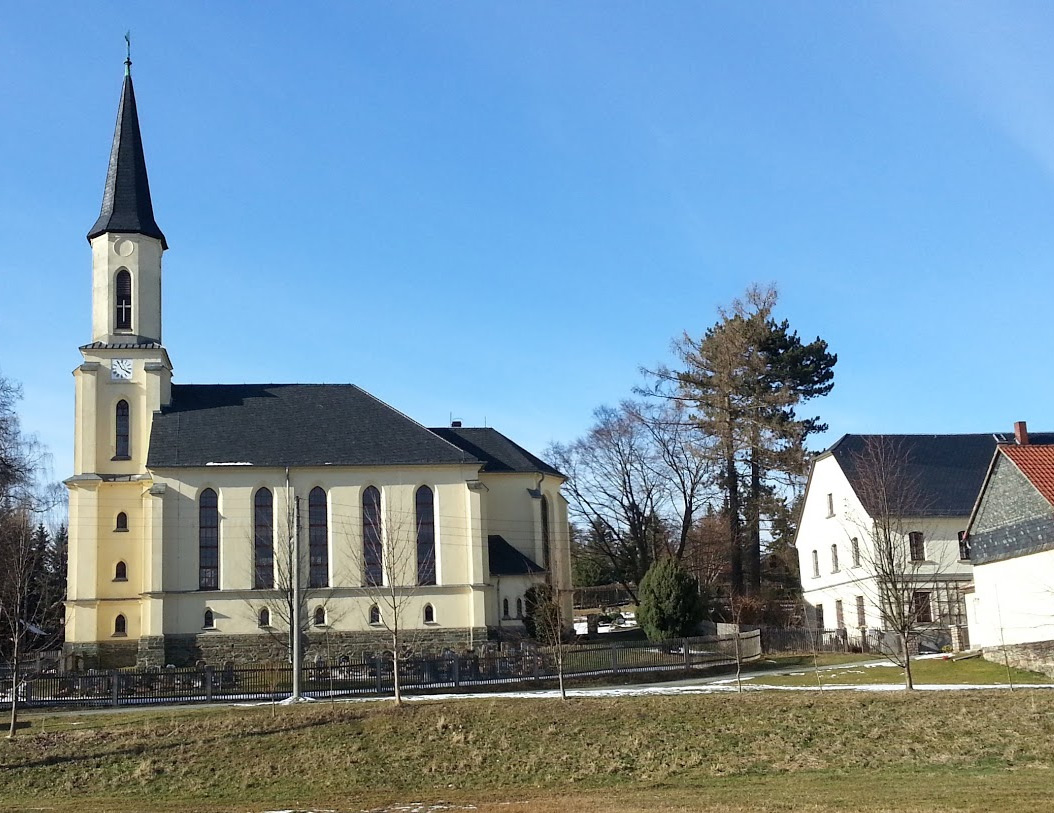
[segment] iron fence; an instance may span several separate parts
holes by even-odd
[[[659,643],[633,642],[568,644],[555,647],[403,658],[397,662],[402,693],[458,692],[517,685],[528,687],[558,678],[561,665],[565,677],[599,677],[642,672],[686,671],[755,660],[761,656],[761,637],[758,630],[731,635],[678,639]],[[291,695],[292,667],[283,665],[135,669],[60,673],[52,670],[26,669],[16,682],[20,707],[112,707],[136,705],[279,701]],[[301,675],[302,694],[318,699],[391,695],[394,691],[394,664],[390,657],[366,655],[359,661],[316,662],[304,666]],[[11,672],[0,672],[0,709],[10,705],[13,690]]]
[[[844,628],[829,630],[805,628],[782,628],[764,627],[760,629],[762,650],[767,654],[821,652],[848,653],[852,652],[881,653],[883,644],[883,634],[878,630],[872,629],[850,630]]]

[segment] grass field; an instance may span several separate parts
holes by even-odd
[[[875,684],[903,684],[903,670],[887,661],[874,665],[876,661],[873,656],[849,655],[838,661],[831,660],[832,656],[821,657],[820,663],[821,669],[812,672],[812,657],[807,655],[797,659],[783,658],[768,668],[777,670],[756,676],[752,682],[771,686],[804,687],[817,687],[817,677],[823,686]],[[1015,684],[1050,684],[1054,681],[1042,674],[1011,668],[1009,681],[1005,666],[977,658],[958,660],[935,658],[912,660],[912,673],[915,684],[1006,686],[1011,680]],[[795,662],[805,671],[794,670],[788,674],[783,670]]]
[[[620,698],[418,701],[398,710],[388,703],[317,704],[277,708],[227,708],[32,718],[33,727],[14,741],[0,741],[0,809],[257,811],[281,809],[382,810],[391,804],[442,803],[481,810],[670,811],[880,811],[903,810],[1019,811],[1054,809],[1054,693],[997,690],[936,693],[754,693],[742,695]]]

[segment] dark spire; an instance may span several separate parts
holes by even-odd
[[[100,214],[99,218],[87,235],[89,240],[108,232],[141,234],[159,239],[164,249],[168,248],[164,235],[154,219],[144,154],[130,70],[130,57],[125,63],[126,69]]]

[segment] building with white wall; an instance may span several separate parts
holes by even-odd
[[[892,470],[883,473],[893,481],[910,485],[912,513],[896,518],[895,534],[903,560],[901,591],[917,610],[922,627],[942,629],[966,624],[963,591],[972,577],[969,547],[964,538],[970,513],[999,437],[990,433],[958,435],[845,435],[813,461],[796,537],[802,586],[809,624],[820,628],[845,630],[850,639],[862,629],[881,629],[885,626],[880,609],[882,586],[876,576],[874,522],[882,519],[883,509],[875,503],[872,472],[866,464],[874,458],[868,449],[885,449]]]
[[[162,341],[161,272],[167,242],[154,217],[130,71],[126,71],[100,215],[88,236],[92,252],[92,334],[77,368],[74,473],[68,480],[70,523],[66,648],[84,666],[273,660],[285,656],[282,608],[293,568],[289,550],[296,550],[309,627],[309,651],[331,657],[384,645],[390,620],[383,596],[398,596],[402,625],[422,647],[465,647],[522,627],[523,595],[531,585],[549,582],[570,611],[570,566],[567,510],[560,473],[492,428],[425,427],[353,385],[197,385],[173,383],[173,365]]]

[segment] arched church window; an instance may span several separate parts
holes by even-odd
[[[213,590],[218,589],[218,542],[219,522],[217,493],[212,489],[206,489],[199,495],[199,589]]]
[[[124,512],[119,512],[116,517],[115,530],[118,531],[127,531],[128,527],[127,514]]]
[[[115,457],[127,459],[130,455],[130,419],[128,402],[122,399],[117,404],[115,410]]]
[[[309,584],[311,588],[328,587],[328,534],[327,497],[325,491],[320,487],[314,487],[309,494],[309,551],[310,565]]]
[[[313,622],[315,626],[324,626],[326,623],[326,612],[324,607],[320,606],[315,609],[314,614]]]
[[[551,546],[550,533],[550,522],[549,501],[544,494],[541,498],[541,514],[542,548],[543,568],[548,572],[550,569]]]
[[[117,274],[115,280],[115,328],[119,330],[130,330],[132,326],[132,284],[130,272],[122,268]]]
[[[422,486],[417,489],[415,500],[417,535],[417,568],[419,585],[436,585],[436,557],[435,542],[434,497],[432,489],[427,486]]]
[[[116,564],[114,580],[117,581],[127,581],[127,567],[125,562],[120,561]]]
[[[127,634],[127,624],[125,616],[122,614],[118,614],[115,619],[114,624],[114,636],[123,636]]]
[[[207,608],[204,612],[203,619],[203,629],[213,629],[215,626],[214,614],[212,610]]]
[[[268,608],[262,608],[258,614],[258,625],[261,627],[270,627],[270,613]]]
[[[268,589],[273,587],[274,581],[273,546],[273,499],[271,491],[266,488],[259,488],[254,497],[254,589]]]
[[[369,609],[369,623],[372,625],[380,624],[381,620],[380,610],[378,605],[374,604]]]
[[[366,586],[378,586],[383,584],[383,565],[382,534],[380,510],[380,494],[377,488],[373,486],[369,486],[364,490],[362,500],[363,540],[364,576]]]
[[[435,614],[433,605],[429,603],[424,606],[423,617],[424,623],[429,624],[435,623]]]
[[[503,618],[509,618],[509,602],[508,598],[503,598]]]
[[[516,616],[518,619],[523,617],[523,602],[521,598],[517,598],[516,603]]]

